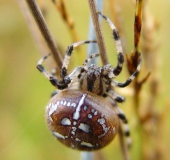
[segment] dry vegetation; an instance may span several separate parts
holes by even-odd
[[[104,2],[103,12],[116,24],[121,36],[125,53],[126,61],[123,72],[119,79],[123,81],[133,72],[136,67],[136,63],[140,52],[142,53],[143,62],[140,74],[131,86],[117,91],[126,97],[126,102],[120,105],[128,117],[131,130],[131,135],[133,142],[132,148],[128,152],[132,160],[168,160],[170,155],[169,150],[170,139],[169,137],[170,131],[169,126],[170,96],[169,51],[170,51],[169,38],[170,33],[169,29],[170,25],[169,15],[170,0],[160,1],[142,0],[135,2],[132,0],[125,1],[109,0]],[[53,138],[47,129],[44,118],[44,109],[49,99],[50,94],[54,89],[49,83],[36,69],[36,61],[43,55],[49,52],[49,49],[35,26],[28,29],[32,25],[31,19],[27,19],[31,25],[27,24],[22,14],[21,10],[17,1],[11,0],[1,0],[0,5],[0,86],[0,103],[0,159],[5,160],[13,159],[14,160],[36,160],[57,159],[74,160],[79,159],[79,152],[65,147]],[[40,0],[38,1],[51,33],[54,38],[54,49],[56,44],[59,51],[63,54],[70,43],[80,40],[86,40],[88,36],[89,18],[90,11],[89,10],[88,1],[65,0],[47,1]],[[95,152],[96,159],[126,159],[126,154],[122,156],[124,152],[120,146],[118,136],[110,145],[99,152]],[[104,22],[102,28],[106,45],[107,52],[112,65],[116,63],[116,55],[110,29]],[[85,58],[86,50],[84,46],[77,49],[75,52],[78,56],[73,55],[71,68],[81,64]],[[52,68],[56,65],[55,61],[51,59],[47,63],[47,67]],[[134,29],[134,17],[137,16]],[[34,37],[30,33],[30,29],[34,33]],[[23,1],[17,0],[21,4]]]

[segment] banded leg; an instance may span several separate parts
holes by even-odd
[[[52,79],[49,77],[52,77],[52,73],[51,75],[42,65],[42,63],[52,54],[49,54],[43,57],[37,62],[37,66],[36,66],[39,71],[49,80]]]
[[[130,147],[131,147],[132,141],[130,135],[130,131],[127,118],[126,117],[123,111],[117,106],[116,107],[116,111],[119,118],[123,123],[123,128],[125,137],[126,137],[127,142],[127,146]]]
[[[57,80],[57,78],[48,72],[42,65],[42,63],[52,54],[48,54],[48,55],[43,57],[38,61],[37,65],[37,69],[50,81],[52,85],[53,85],[59,89],[63,89],[67,87],[70,82],[68,82],[70,81],[66,79],[65,81],[65,79],[62,81]]]
[[[74,83],[78,78],[81,73],[84,72],[83,68],[80,66],[76,68],[67,76],[65,76],[65,79],[67,79],[71,81],[71,83]]]
[[[121,103],[125,101],[125,98],[119,95],[118,94],[111,90],[110,89],[107,93],[108,97],[109,96],[114,100],[119,103]]]
[[[52,91],[50,98],[51,96],[51,98],[57,94],[58,94],[58,91],[56,89],[53,93]]]
[[[123,111],[120,109],[112,98],[110,98],[106,100],[110,100],[109,101],[114,109],[114,111],[115,111],[117,115],[120,120],[120,122],[122,122],[123,127],[123,131],[124,135],[126,138],[127,143],[128,147],[131,147],[132,141],[131,140],[130,133],[129,124],[128,126],[128,121]]]
[[[113,86],[124,87],[128,86],[135,78],[138,74],[141,68],[142,61],[141,57],[141,53],[140,56],[140,57],[136,71],[123,83],[118,82],[114,80],[113,79],[112,84]]]
[[[97,13],[102,16],[106,21],[109,25],[113,32],[112,35],[113,33],[113,37],[115,42],[118,55],[118,61],[117,66],[112,70],[114,71],[112,71],[114,75],[112,76],[114,77],[118,75],[119,75],[122,70],[123,65],[124,61],[123,50],[121,42],[119,35],[119,33],[115,26],[111,21],[111,20],[104,15],[100,12]]]
[[[89,41],[82,41],[74,43],[68,46],[67,50],[65,54],[65,57],[64,58],[62,67],[60,75],[62,79],[64,77],[67,75],[67,70],[70,60],[70,59],[73,49],[81,45],[91,43],[98,43],[96,41],[92,41],[88,40]]]
[[[57,70],[57,68],[53,68],[51,71],[51,75],[54,76],[56,76]]]
[[[95,54],[90,54],[89,57],[85,60],[83,64],[83,67],[86,71],[88,68],[88,62],[92,59],[100,55],[99,53],[93,53]]]

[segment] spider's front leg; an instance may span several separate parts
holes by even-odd
[[[43,57],[38,61],[37,65],[37,69],[50,81],[52,85],[53,85],[59,89],[63,89],[67,88],[67,87],[70,82],[69,82],[67,78],[64,82],[63,80],[61,81],[59,80],[45,69],[42,64],[51,54],[47,54],[49,55]]]
[[[94,41],[90,40],[86,40],[88,41],[80,41],[72,44],[68,46],[67,50],[65,54],[65,56],[63,62],[63,63],[60,74],[61,78],[63,78],[67,75],[67,71],[70,60],[70,58],[72,54],[73,49],[81,45],[91,43],[96,43],[95,39]]]
[[[43,61],[49,57],[50,55],[50,54],[46,56],[45,56],[39,60],[37,64],[37,68],[51,83],[53,85],[59,89],[62,89],[60,90],[67,88],[68,86],[74,78],[78,76],[76,75],[79,74],[82,72],[82,68],[81,67],[77,67],[68,77],[67,74],[67,70],[70,60],[71,55],[74,48],[78,47],[80,45],[91,43],[96,43],[96,41],[92,41],[88,40],[90,41],[82,41],[74,43],[68,46],[68,48],[65,54],[65,56],[64,58],[62,67],[60,73],[61,80],[59,80],[53,75],[48,72],[42,65]]]

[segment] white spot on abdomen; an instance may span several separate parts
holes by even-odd
[[[72,107],[76,107],[76,103],[72,103],[71,105]]]
[[[51,121],[53,121],[51,117],[51,116],[57,109],[58,105],[56,104],[50,103],[47,107],[48,110],[49,108],[49,113],[48,113]]]
[[[53,132],[53,135],[57,137],[58,138],[62,139],[66,139],[66,137],[57,132]]]
[[[88,114],[87,116],[90,120],[92,118],[92,114]]]
[[[75,141],[79,142],[82,141],[78,138],[76,138]]]
[[[64,118],[61,120],[61,124],[65,126],[68,125],[72,124],[71,123],[71,122],[68,118]]]
[[[109,131],[110,127],[107,127],[105,123],[105,119],[103,118],[99,119],[98,119],[97,123],[98,122],[102,127],[104,133],[98,136],[98,138],[100,138],[106,135],[107,132]],[[102,117],[103,117],[103,116],[102,115]]]
[[[99,119],[98,118],[98,122],[102,125],[105,123],[105,119],[103,118]]]
[[[79,124],[78,128],[87,133],[90,131],[90,126],[84,123],[80,123],[80,126]]]
[[[72,129],[71,134],[74,135],[75,135],[75,133],[77,129],[76,127],[72,127]]]
[[[68,108],[71,104],[69,101],[67,104],[67,106]]]
[[[94,113],[95,116],[98,114],[96,110]]]
[[[83,140],[80,144],[83,146],[92,147],[96,146],[91,144],[92,143],[83,142]]]

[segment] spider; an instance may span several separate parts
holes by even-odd
[[[46,113],[46,117],[48,126],[54,136],[61,142],[67,146],[75,149],[91,151],[103,148],[105,146],[111,142],[115,136],[119,128],[120,123],[119,118],[125,125],[125,136],[129,137],[130,133],[127,123],[128,122],[126,117],[122,110],[116,105],[116,101],[120,103],[125,101],[125,98],[117,94],[113,89],[113,87],[125,87],[129,85],[137,75],[140,71],[142,60],[140,55],[140,57],[136,71],[123,83],[118,82],[113,79],[121,73],[124,60],[123,51],[118,31],[115,26],[111,21],[111,20],[101,13],[99,11],[99,14],[109,25],[112,30],[113,34],[114,42],[115,40],[118,56],[118,62],[116,67],[112,67],[109,63],[100,67],[99,67],[94,64],[88,65],[88,61],[100,55],[97,53],[91,54],[84,62],[82,66],[76,67],[69,75],[67,72],[68,67],[72,53],[73,49],[81,45],[91,43],[96,43],[96,41],[89,41],[91,40],[77,42],[69,45],[65,55],[60,73],[60,79],[57,79],[55,75],[49,72],[43,67],[42,63],[50,54],[42,58],[38,61],[37,66],[38,70],[58,89],[57,93],[53,96],[47,106]]]

